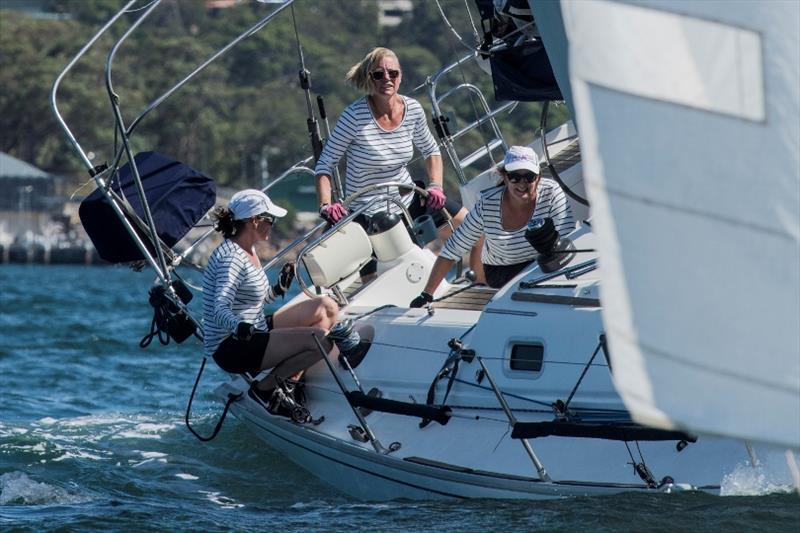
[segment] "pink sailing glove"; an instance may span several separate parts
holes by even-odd
[[[320,215],[323,219],[332,224],[336,223],[347,215],[347,210],[341,203],[337,202],[336,203],[323,205],[320,210]]]
[[[426,202],[426,205],[434,210],[440,210],[444,205],[446,201],[446,197],[444,192],[440,185],[429,185],[427,189],[428,195]]]

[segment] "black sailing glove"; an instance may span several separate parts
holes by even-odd
[[[273,287],[273,291],[276,295],[283,296],[288,291],[295,276],[295,269],[293,263],[286,263],[282,267],[278,277],[278,282]]]
[[[252,337],[255,331],[255,326],[249,322],[241,321],[237,326],[234,338],[240,340],[245,341],[249,341]]]
[[[434,297],[429,293],[422,291],[410,304],[410,308],[420,308],[432,302]]]

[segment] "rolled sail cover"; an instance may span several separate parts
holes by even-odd
[[[146,198],[152,214],[158,236],[170,248],[183,238],[216,202],[216,187],[213,179],[186,165],[160,153],[152,151],[137,154],[134,159],[140,174]],[[145,259],[103,193],[98,189],[85,198],[79,207],[79,217],[101,258],[112,263],[130,262]],[[144,227],[148,226],[129,163],[121,168],[111,187],[115,193],[128,201]],[[133,225],[150,250],[154,250],[149,238],[134,221]]]

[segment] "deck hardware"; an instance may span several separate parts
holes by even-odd
[[[347,426],[348,431],[350,435],[354,440],[364,443],[368,442],[369,438],[366,433],[362,427],[351,424]]]
[[[378,398],[383,398],[383,392],[376,387],[372,387],[367,393],[367,397]],[[366,407],[361,406],[359,409],[362,415],[366,417],[374,411]]]
[[[493,391],[505,413],[512,428],[517,422],[516,418],[513,413],[510,407],[503,396],[503,394],[497,386],[490,374],[481,357],[476,357]],[[544,466],[538,458],[527,439],[523,438],[520,440],[524,448],[534,465],[541,480],[547,482],[552,481]]]
[[[393,441],[389,446],[389,452],[394,452],[398,450],[402,447],[401,443],[397,441]]]
[[[327,354],[316,334],[312,332],[312,337],[317,345],[323,360],[328,367],[333,377],[354,414],[358,420],[361,428],[376,452],[383,454],[389,453],[388,452],[373,433],[370,428],[365,418],[357,408],[353,406],[351,402],[347,399],[347,390],[332,363],[327,356]],[[351,375],[355,375],[351,368]]]
[[[592,266],[596,266],[597,261],[594,259],[570,266],[548,274],[545,274],[531,281],[523,281],[519,283],[519,289],[528,289],[537,287],[540,283],[554,279],[563,275],[566,276],[572,272],[581,271],[581,275],[583,273],[582,269]]]

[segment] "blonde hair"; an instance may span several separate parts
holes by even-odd
[[[345,77],[346,81],[355,87],[369,93],[371,92],[370,77],[370,73],[375,65],[382,59],[387,56],[392,57],[399,62],[396,54],[390,49],[383,47],[376,47],[369,52],[362,60],[351,67],[348,71]]]

